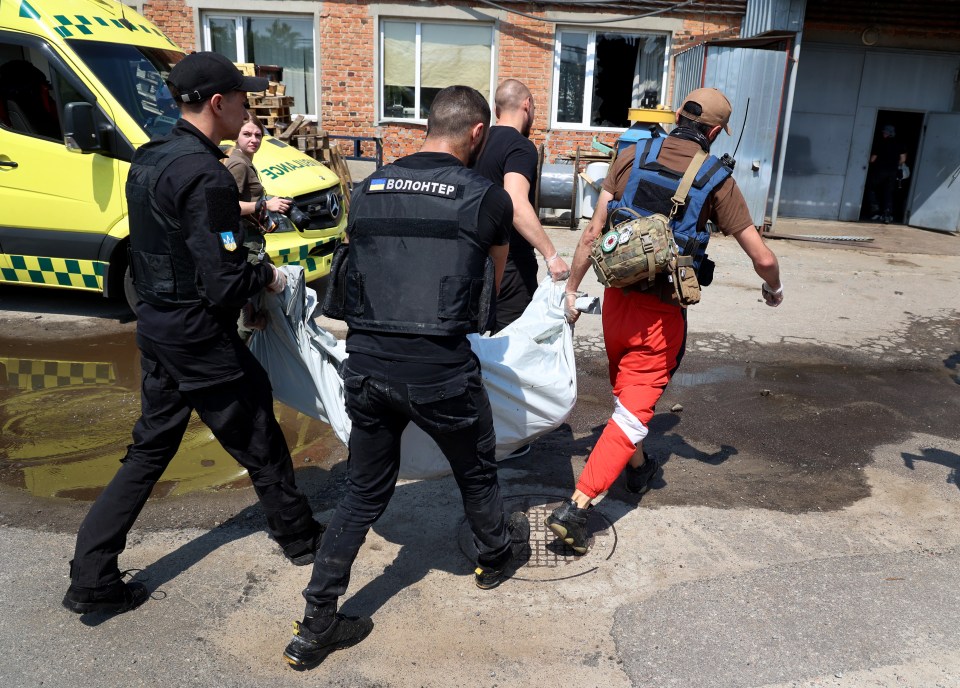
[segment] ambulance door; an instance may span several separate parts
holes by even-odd
[[[102,290],[105,265],[97,259],[106,232],[121,218],[125,209],[118,160],[98,153],[83,153],[67,150],[62,135],[63,105],[69,102],[89,102],[109,116],[105,103],[101,103],[43,39],[0,31],[0,209],[0,249],[3,253],[2,281]]]

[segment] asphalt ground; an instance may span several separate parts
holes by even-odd
[[[870,242],[769,239],[784,268],[785,303],[773,310],[760,302],[759,282],[733,240],[710,242],[718,277],[689,316],[690,336],[684,364],[662,400],[646,446],[665,466],[652,491],[639,500],[615,485],[594,509],[594,546],[586,557],[573,557],[535,531],[533,555],[514,577],[492,592],[473,587],[470,563],[461,551],[462,507],[451,479],[403,482],[357,559],[343,611],[373,616],[376,626],[369,639],[305,674],[291,672],[280,659],[310,570],[290,566],[262,530],[263,518],[249,487],[150,501],[132,534],[120,567],[138,569],[153,598],[137,611],[114,617],[71,614],[60,607],[76,528],[86,509],[84,502],[34,498],[18,487],[0,487],[0,686],[265,686],[314,685],[353,686],[960,686],[958,579],[960,492],[960,323],[960,238],[904,226],[780,222],[779,234],[871,236]],[[536,443],[530,455],[501,464],[501,481],[507,501],[537,515],[568,494],[611,409],[599,316],[583,316],[576,327],[579,402],[567,425]],[[81,342],[95,333],[129,337],[133,326],[113,304],[50,292],[0,287],[0,325],[29,341]],[[332,447],[327,456],[297,474],[320,519],[328,518],[344,485],[345,452]],[[549,229],[562,255],[571,257],[578,232]],[[601,294],[591,275],[582,288]]]

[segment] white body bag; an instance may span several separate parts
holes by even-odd
[[[576,402],[576,375],[571,328],[563,314],[563,284],[546,279],[540,284],[530,304],[519,319],[494,336],[469,335],[469,341],[481,364],[483,380],[491,403],[497,440],[497,459],[505,458],[517,449],[560,426],[567,419]],[[268,311],[267,329],[254,333],[249,347],[267,371],[276,399],[304,414],[330,424],[338,438],[347,444],[351,426],[345,408],[340,365],[347,357],[345,343],[317,325],[311,318],[318,299],[314,291],[304,285],[300,266],[282,266],[288,277],[287,287],[280,295],[264,294],[261,307]],[[451,473],[443,453],[428,435],[411,422],[402,436],[400,478],[436,478]]]

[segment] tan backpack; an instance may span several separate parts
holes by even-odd
[[[685,203],[695,177],[707,155],[702,149],[692,159],[672,199],[674,204],[669,217],[659,214],[642,216],[630,207],[616,208],[608,217],[608,231],[595,240],[591,249],[591,261],[598,279],[606,287],[622,288],[646,280],[648,286],[653,286],[657,274],[669,274],[682,305],[693,305],[699,301],[699,287],[690,257],[680,256],[669,221]],[[613,222],[620,212],[634,216],[617,223]]]

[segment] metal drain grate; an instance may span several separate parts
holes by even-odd
[[[544,495],[527,495],[504,498],[506,512],[523,511],[527,515],[531,526],[529,557],[512,577],[517,580],[534,581],[545,581],[560,580],[579,576],[596,570],[599,564],[610,559],[616,548],[617,536],[611,521],[596,509],[591,510],[588,521],[591,536],[588,542],[589,549],[586,554],[580,555],[559,539],[545,524],[546,517],[565,500],[561,497]],[[475,561],[475,551],[472,533],[465,519],[461,524],[459,536],[461,550],[471,561]]]
[[[525,510],[531,525],[530,546],[530,557],[525,566],[532,568],[564,566],[581,557],[570,546],[558,539],[556,535],[545,525],[544,520],[559,504],[535,506]],[[589,544],[593,545],[596,538],[591,536]]]

